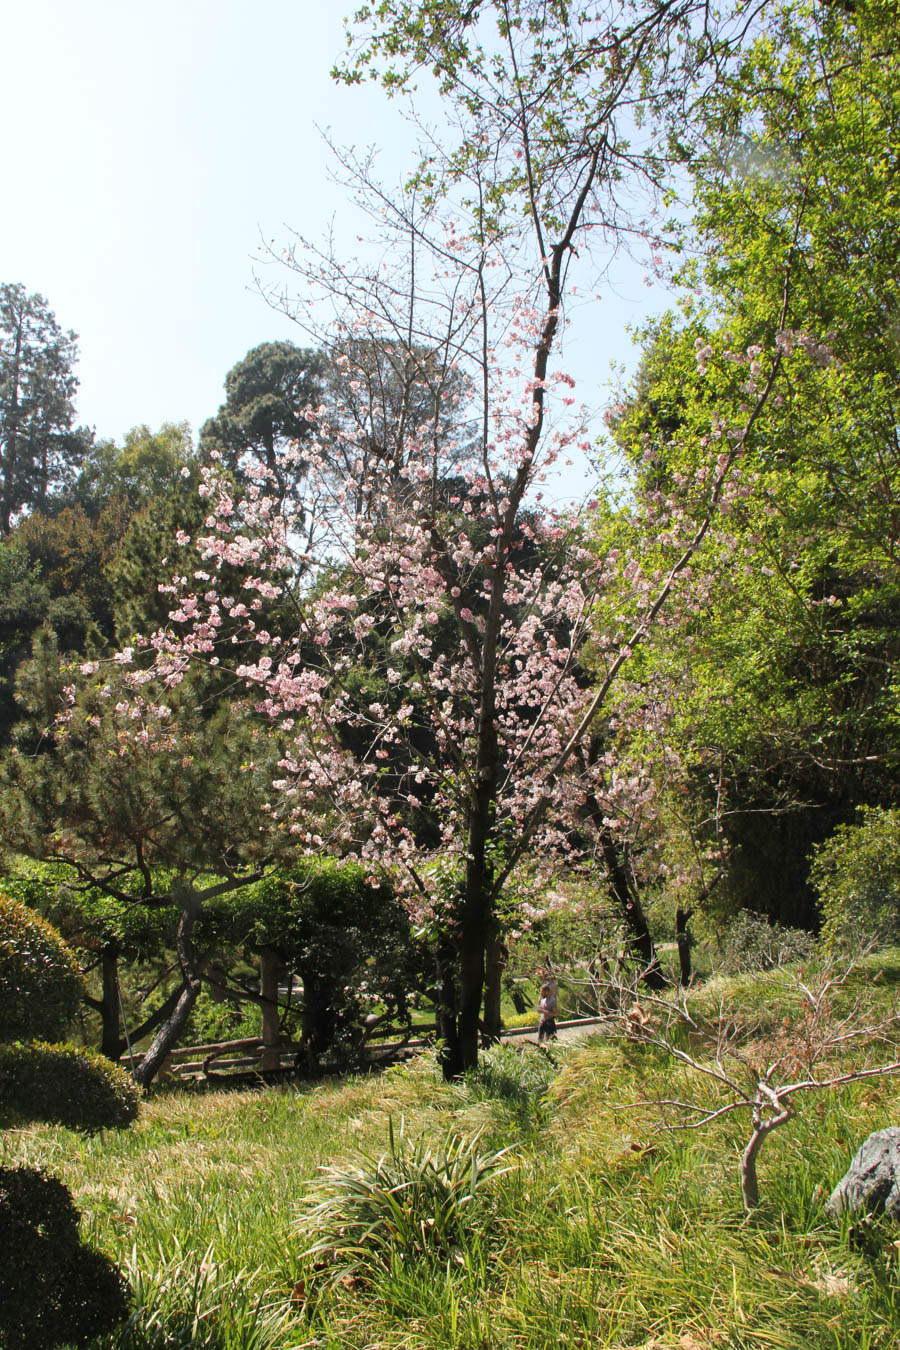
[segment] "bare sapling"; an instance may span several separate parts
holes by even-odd
[[[742,1114],[748,1119],[749,1135],[741,1155],[739,1171],[744,1209],[749,1213],[759,1205],[758,1157],[767,1138],[794,1117],[800,1095],[830,1091],[864,1079],[883,1077],[900,1072],[900,1011],[893,1001],[889,1009],[878,1009],[864,991],[850,998],[848,985],[859,963],[856,959],[840,969],[831,961],[805,979],[803,970],[778,987],[784,999],[797,1006],[797,1017],[786,1015],[775,1028],[743,1022],[729,1012],[724,999],[713,1018],[692,1015],[685,990],[668,997],[619,987],[615,998],[616,1010],[609,1015],[610,1024],[629,1039],[657,1048],[713,1089],[713,1096],[661,1097],[633,1103],[626,1109],[653,1104],[663,1112],[663,1129],[699,1130],[729,1115]]]

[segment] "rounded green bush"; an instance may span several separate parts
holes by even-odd
[[[31,1044],[0,1045],[0,1114],[85,1129],[118,1128],[130,1124],[138,1114],[139,1090],[128,1073],[96,1052],[70,1044],[54,1045],[38,1042]]]
[[[84,991],[84,983],[75,957],[55,928],[23,904],[0,895],[0,1041],[59,1038],[76,1013]]]
[[[119,1271],[104,1255],[81,1244],[78,1228],[78,1213],[64,1184],[38,1170],[23,1168],[0,1168],[0,1250],[5,1254],[0,1262],[0,1344],[7,1350],[48,1350],[60,1346],[82,1346],[94,1338],[109,1332],[128,1315],[127,1287]]]

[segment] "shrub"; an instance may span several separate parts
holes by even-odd
[[[306,1193],[305,1212],[299,1223],[300,1235],[317,1239],[302,1255],[327,1259],[337,1278],[376,1267],[390,1268],[392,1254],[415,1260],[432,1255],[445,1261],[453,1248],[462,1244],[475,1223],[474,1206],[488,1181],[508,1169],[500,1165],[508,1149],[486,1155],[479,1153],[480,1132],[468,1140],[450,1133],[440,1145],[430,1146],[423,1136],[412,1143],[390,1123],[388,1152],[379,1157],[364,1154],[360,1165],[323,1168],[323,1178]]]
[[[0,1342],[5,1350],[48,1350],[59,1345],[79,1346],[111,1330],[129,1314],[126,1287],[116,1267],[102,1254],[82,1245],[78,1231],[78,1214],[66,1187],[58,1180],[31,1168],[0,1168],[0,1249],[4,1254],[0,1267]]]
[[[900,941],[900,809],[869,808],[862,810],[859,823],[841,826],[814,851],[810,880],[817,893],[823,918],[823,938],[829,947],[860,949],[868,944]]]
[[[312,1057],[342,1058],[355,1052],[358,1029],[366,1013],[379,1010],[403,1020],[408,1016],[408,994],[421,985],[418,950],[405,909],[387,885],[372,886],[363,867],[345,862],[319,860],[279,871],[228,899],[232,922],[252,948],[274,947],[288,968],[302,983],[302,1036]]]
[[[807,958],[814,947],[814,936],[804,930],[771,923],[764,916],[742,909],[730,921],[724,935],[720,940],[720,969],[726,973],[740,974],[769,970]]]
[[[63,1034],[76,1012],[85,990],[75,957],[52,926],[25,906],[4,896],[0,896],[0,1040],[55,1038]]]
[[[0,1111],[17,1117],[88,1129],[124,1127],[138,1115],[139,1091],[127,1072],[95,1052],[69,1044],[53,1045],[38,1042],[33,1044],[0,1045]]]

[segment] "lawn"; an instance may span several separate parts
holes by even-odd
[[[869,1131],[900,1121],[900,1079],[872,1079],[801,1100],[796,1118],[770,1138],[760,1157],[761,1207],[749,1216],[742,1209],[737,1164],[747,1136],[746,1119],[731,1114],[696,1132],[663,1128],[658,1100],[692,1093],[692,1074],[654,1046],[597,1035],[548,1055],[534,1045],[504,1046],[484,1058],[480,1072],[461,1084],[444,1084],[430,1056],[377,1075],[292,1087],[224,1092],[156,1091],[131,1130],[82,1137],[64,1129],[35,1126],[2,1134],[2,1161],[38,1163],[67,1181],[84,1213],[84,1234],[125,1267],[136,1293],[134,1323],[114,1344],[136,1350],[207,1347],[211,1350],[287,1350],[292,1347],[444,1347],[537,1350],[552,1346],[679,1350],[750,1347],[886,1350],[900,1341],[900,1232],[881,1219],[868,1227],[828,1218],[823,1202]],[[729,1007],[732,1016],[782,1027],[795,1013],[789,979],[777,972],[699,993],[697,1007]],[[860,977],[860,987],[892,1009],[896,967],[883,962]],[[391,1168],[406,1168],[402,1188],[390,1195]]]

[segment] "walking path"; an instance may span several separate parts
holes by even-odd
[[[569,1042],[580,1039],[589,1034],[594,1034],[603,1026],[606,1019],[599,1017],[557,1021],[557,1041],[564,1042]],[[503,1031],[501,1038],[503,1041],[512,1040],[523,1040],[533,1043],[537,1043],[538,1037],[537,1026],[525,1028],[515,1028]]]
[[[599,1017],[593,1017],[557,1022],[556,1041],[566,1043],[575,1041],[600,1031],[607,1019]],[[423,1039],[415,1039],[402,1043],[395,1043],[370,1047],[371,1063],[376,1064],[383,1061],[411,1056],[420,1052],[429,1042]],[[515,1042],[538,1043],[537,1024],[531,1026],[504,1030],[501,1034],[501,1042]]]

